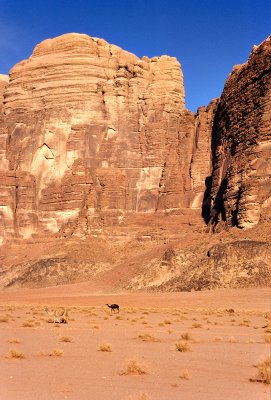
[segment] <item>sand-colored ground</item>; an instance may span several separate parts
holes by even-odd
[[[0,399],[6,400],[67,399],[82,400],[86,399],[101,400],[225,400],[270,400],[270,386],[263,383],[249,381],[257,375],[256,363],[270,354],[270,342],[271,330],[270,309],[271,289],[220,290],[212,292],[176,293],[92,294],[90,285],[84,284],[63,287],[0,293],[0,339],[1,343],[0,366]],[[52,309],[67,306],[69,319],[67,324],[48,323],[48,316],[44,310],[45,305]],[[134,360],[142,367],[147,366],[147,373],[139,375],[124,374],[126,360]],[[111,313],[104,303],[120,303],[120,313]],[[176,343],[181,340],[181,347],[188,346],[188,351],[176,351]],[[16,358],[16,352],[22,354],[25,358]]]

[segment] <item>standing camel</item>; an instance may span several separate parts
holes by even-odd
[[[119,313],[119,305],[117,304],[110,304],[112,305],[106,304],[111,310],[111,314],[113,310],[115,312],[116,309]]]

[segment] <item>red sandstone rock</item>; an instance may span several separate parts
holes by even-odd
[[[271,217],[271,133],[271,81],[270,77],[271,53],[271,36],[259,46],[255,46],[246,64],[236,66],[228,78],[218,106],[214,122],[213,141],[214,156],[212,177],[211,200],[211,221],[215,225],[221,222],[245,228],[251,227],[260,221]]]
[[[227,81],[221,99],[212,101],[209,106],[199,108],[196,116],[185,108],[182,70],[177,60],[167,56],[141,59],[103,40],[80,34],[68,34],[42,42],[36,47],[31,57],[14,66],[8,78],[0,75],[0,242],[10,237],[28,238],[38,235],[87,235],[106,226],[130,224],[140,230],[146,215],[150,216],[150,229],[156,230],[167,224],[163,216],[175,214],[174,228],[183,219],[193,225],[195,221],[195,210],[199,222],[201,208],[204,218],[216,226],[221,222],[247,228],[271,217],[270,148],[270,92],[270,38],[254,49],[246,64],[235,67]]]
[[[3,230],[2,237],[12,235],[27,238],[34,234],[75,232],[80,235],[88,233],[99,219],[110,217],[114,223],[119,223],[127,213],[151,213],[200,207],[200,202],[194,200],[203,193],[202,176],[197,177],[197,166],[205,163],[193,159],[193,181],[190,175],[190,166],[195,144],[194,115],[185,109],[184,98],[183,76],[177,59],[166,56],[140,59],[134,55],[102,40],[79,34],[69,34],[46,40],[36,47],[31,57],[14,66],[10,73],[10,81],[4,93],[4,107],[5,121],[2,125],[9,138],[1,148],[5,162],[1,180]],[[209,155],[206,160],[209,167]]]

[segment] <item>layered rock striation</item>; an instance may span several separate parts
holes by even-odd
[[[262,220],[270,220],[271,214],[271,36],[259,46],[254,46],[253,50],[245,64],[235,66],[227,80],[214,117],[213,134],[213,162],[210,189],[210,218],[213,226],[234,225],[243,228],[250,228]]]
[[[230,225],[247,228],[271,217],[271,138],[270,134],[271,96],[270,70],[271,60],[271,43],[270,38],[254,49],[246,63],[235,68],[228,78],[221,98],[212,101],[208,107],[200,107],[196,115],[185,108],[183,77],[180,65],[175,58],[165,56],[142,59],[103,40],[80,34],[67,34],[56,38],[46,40],[37,46],[30,58],[14,66],[9,77],[0,75],[0,243],[11,237],[27,239],[39,235],[86,235],[105,226],[130,223],[132,216],[138,216],[142,226],[142,216],[186,215],[189,221],[201,220],[201,216],[215,228]]]
[[[195,133],[193,113],[185,109],[183,77],[179,62],[174,58],[166,56],[141,59],[103,40],[80,34],[67,34],[56,38],[46,40],[36,47],[31,57],[14,66],[10,72],[9,84],[5,87],[1,119],[1,172],[0,176],[1,210],[1,238],[12,236],[28,238],[36,234],[88,234],[96,224],[121,224],[126,213],[162,213],[185,209],[200,209],[204,188],[204,175],[210,166],[210,150],[208,154],[208,140],[202,139],[200,129]],[[204,166],[198,150],[203,145],[208,167]]]

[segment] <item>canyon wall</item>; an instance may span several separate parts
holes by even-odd
[[[271,78],[271,36],[258,46],[254,46],[253,50],[245,64],[235,66],[227,80],[215,114],[213,130],[213,162],[210,195],[210,223],[214,226],[235,225],[242,228],[249,228],[257,224],[261,221],[271,221],[271,215]]]
[[[183,77],[180,65],[175,58],[165,56],[141,59],[103,40],[80,34],[67,34],[56,38],[46,40],[37,46],[30,58],[19,63],[10,70],[9,84],[5,87],[1,117],[1,173],[0,177],[1,205],[1,229],[2,241],[9,236],[29,238],[37,234],[88,234],[95,225],[122,223],[126,213],[154,213],[177,212],[183,209],[201,209],[201,202],[205,188],[204,176],[210,173],[210,137],[201,126],[195,131],[195,116],[185,108]],[[202,147],[204,156],[199,155]]]

